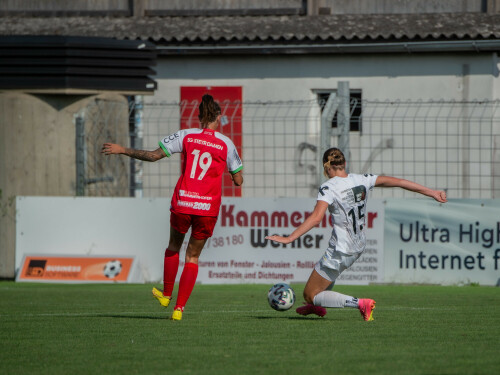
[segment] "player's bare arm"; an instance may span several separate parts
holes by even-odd
[[[234,185],[239,186],[241,186],[243,184],[243,180],[242,171],[240,171],[236,173],[231,175],[231,177],[233,181]]]
[[[285,244],[289,244],[301,236],[306,233],[314,227],[320,224],[323,218],[328,207],[328,203],[324,201],[317,201],[315,208],[311,215],[307,217],[305,221],[298,227],[294,230],[290,236],[286,237],[276,235],[268,236],[265,238],[273,241]]]
[[[414,182],[407,180],[393,177],[389,176],[378,176],[376,182],[375,186],[380,187],[398,187],[414,192],[431,197],[437,201],[443,203],[447,202],[446,194],[444,191],[431,189]]]
[[[161,159],[165,157],[166,155],[161,148],[159,148],[153,151],[141,150],[133,149],[124,147],[118,144],[108,143],[104,143],[102,147],[101,153],[107,155],[118,154],[122,154],[138,160],[153,162]]]

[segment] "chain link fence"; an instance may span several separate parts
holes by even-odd
[[[451,101],[383,102],[374,101],[363,103],[362,121],[363,127],[360,133],[351,137],[352,168],[364,173],[368,171],[378,174],[398,176],[416,181],[427,186],[446,190],[450,198],[494,198],[500,195],[500,162],[498,146],[500,131],[499,102],[480,101],[466,102],[455,102]],[[392,188],[390,193],[379,190],[376,194],[382,197],[388,196],[407,196],[413,194]]]
[[[500,126],[499,101],[456,102],[452,101],[357,101],[351,101],[351,129],[348,133],[348,168],[350,172],[389,175],[409,179],[430,187],[447,190],[449,198],[498,198],[500,194]],[[328,108],[324,99],[311,101],[220,103],[223,113],[233,113],[236,106],[241,107],[241,133],[235,133],[231,127],[232,118],[228,115],[230,124],[218,130],[232,138],[241,137],[244,181],[242,197],[316,197],[318,185],[324,180],[322,173],[322,145],[338,146],[340,141],[335,130],[337,118],[333,112],[329,118],[336,118],[327,124],[328,132],[321,131],[323,111]],[[79,147],[82,181],[79,195],[96,196],[123,196],[170,197],[180,173],[181,163],[178,155],[152,163],[135,161],[123,156],[104,157],[99,151],[104,141],[120,143],[129,147],[138,145],[147,150],[156,149],[161,138],[179,130],[182,115],[197,125],[197,102],[165,103],[144,103],[139,109],[137,102],[120,102],[96,101],[89,106],[82,117],[85,124]],[[373,197],[415,197],[415,193],[397,189],[375,189]]]

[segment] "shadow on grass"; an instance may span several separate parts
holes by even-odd
[[[169,320],[170,316],[170,315],[161,317],[155,316],[143,315],[139,315],[133,316],[135,315],[115,314],[107,314],[109,315],[104,315],[104,317],[115,318],[137,319],[141,319],[158,320]]]
[[[137,319],[158,320],[169,320],[169,316],[166,315],[161,317],[160,316],[142,315],[119,314],[118,314],[82,314],[73,317],[76,318],[111,318],[132,319]]]

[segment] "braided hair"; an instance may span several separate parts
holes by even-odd
[[[221,109],[218,103],[214,101],[213,96],[206,94],[202,96],[202,100],[199,106],[199,113],[198,117],[202,128],[206,128],[209,123],[216,122],[217,116],[221,114]]]
[[[345,165],[346,161],[344,155],[340,149],[334,147],[325,151],[323,156],[324,174],[327,178],[328,176],[327,172],[328,168],[332,168],[335,170],[341,170],[345,169]]]

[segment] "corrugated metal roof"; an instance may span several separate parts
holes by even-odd
[[[500,37],[500,14],[463,13],[451,14],[403,14],[381,15],[333,15],[311,16],[266,16],[248,17],[227,16],[205,17],[162,17],[140,18],[124,17],[120,18],[76,17],[49,18],[19,17],[0,17],[0,35],[54,35],[111,37],[119,39],[135,39],[150,40],[160,44],[195,44],[236,43],[253,44],[290,41],[297,42],[351,41],[390,40],[427,40],[494,39]]]

